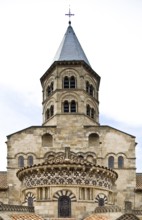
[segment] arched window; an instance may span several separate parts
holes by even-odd
[[[47,109],[46,113],[46,117],[48,120],[50,116],[49,109]]]
[[[50,110],[50,116],[53,116],[54,114],[54,107],[55,106],[51,105]]]
[[[70,81],[70,88],[75,88],[75,77],[73,76],[71,76]]]
[[[47,91],[48,96],[49,96],[51,92],[50,87],[51,86],[48,86]]]
[[[29,207],[33,207],[33,199],[30,195],[30,197],[28,197],[28,205]]]
[[[54,83],[52,81],[50,87],[51,93],[53,93],[54,87]]]
[[[124,158],[121,156],[119,156],[118,159],[118,168],[121,169],[124,167]]]
[[[20,168],[24,167],[24,157],[23,156],[19,156],[18,159],[18,167]]]
[[[68,101],[64,101],[64,112],[69,112],[69,102]]]
[[[88,82],[90,81],[86,81],[86,91],[89,95],[94,96],[94,89],[93,85]]]
[[[46,114],[46,119],[48,119],[52,116],[54,115],[54,106],[52,105],[51,104],[50,109],[47,109]]]
[[[48,134],[44,134],[42,137],[42,146],[45,147],[52,147],[53,145],[53,139],[52,135],[47,133]]]
[[[95,147],[93,146],[99,147],[99,135],[96,133],[91,133],[89,136],[89,147]]]
[[[64,78],[64,88],[69,88],[69,79],[66,75]]]
[[[51,83],[47,88],[47,96],[49,96],[53,93],[54,87],[54,83],[52,81]]]
[[[95,111],[92,107],[91,110],[91,118],[95,119],[94,118],[95,114]]]
[[[87,105],[86,108],[86,113],[89,117],[90,115],[90,105]]]
[[[86,85],[86,92],[89,93],[89,82],[87,80]]]
[[[33,156],[28,156],[28,166],[32,166],[33,164]]]
[[[73,99],[71,102],[71,112],[76,112],[76,103]]]
[[[90,85],[90,95],[93,96],[93,93],[94,89],[92,85]]]
[[[112,169],[114,168],[114,157],[113,156],[109,156],[108,161],[108,166],[111,170]]]

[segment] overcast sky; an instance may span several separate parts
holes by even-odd
[[[136,150],[137,162],[137,172],[142,172],[142,168],[141,164],[142,158],[142,101],[141,97],[142,93],[142,0],[0,0],[0,151],[0,170],[6,170],[6,136],[17,131],[33,125],[42,125],[42,91],[40,83],[40,78],[50,66],[61,41],[68,26],[68,17],[64,15],[68,12],[70,4],[72,13],[76,14],[71,19],[73,28],[93,69],[101,76],[100,95],[99,93],[100,105],[100,123],[114,127],[135,136],[138,143]]]

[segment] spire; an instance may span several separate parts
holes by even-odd
[[[54,61],[83,61],[87,63],[90,67],[90,64],[84,52],[72,27],[71,24],[70,19],[69,21],[69,25],[61,43],[57,52],[54,58]],[[71,15],[70,10],[68,16],[70,17]]]

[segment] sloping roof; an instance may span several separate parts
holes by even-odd
[[[139,220],[139,218],[133,214],[127,213],[123,215],[116,219],[117,220]]]
[[[110,205],[108,206],[100,206],[96,207],[94,212],[97,213],[105,213],[110,212],[108,213],[115,212],[121,212],[121,208],[118,206],[114,205]]]
[[[69,25],[61,43],[58,49],[53,61],[75,61],[73,60],[81,61],[85,61],[90,67],[90,64],[84,52],[72,27],[70,23]]]
[[[93,214],[89,216],[84,219],[85,220],[108,220],[110,219],[106,216],[94,214]]]
[[[1,171],[0,174],[0,190],[3,190],[4,188],[4,190],[8,188],[7,179],[7,172],[3,171]]]
[[[24,219],[29,220],[44,220],[41,216],[34,214],[14,214],[10,215],[11,219],[14,220],[26,220]]]
[[[136,190],[142,190],[142,173],[137,173],[136,176]]]

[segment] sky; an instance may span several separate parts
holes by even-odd
[[[101,81],[99,94],[100,106],[100,125],[108,125],[132,135],[136,136],[137,147],[136,148],[136,162],[137,172],[142,172],[142,167],[141,163],[142,159],[142,102],[141,98],[142,92],[142,0],[11,0],[0,0],[0,152],[0,171],[6,170],[6,163],[7,151],[5,143],[8,135],[30,126],[42,124],[42,90],[40,82],[40,78],[51,65],[54,57],[68,26],[68,17],[64,15],[68,13],[70,4],[71,12],[76,15],[71,17],[72,26],[92,67],[101,77]]]

